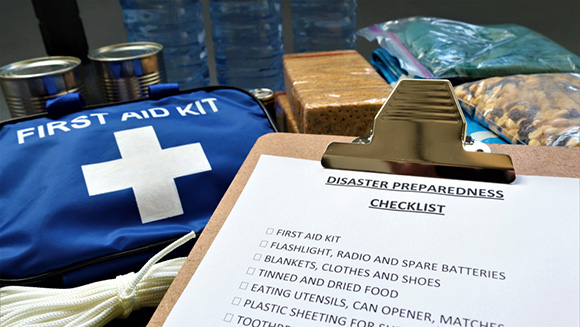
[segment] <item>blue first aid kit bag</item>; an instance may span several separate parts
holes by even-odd
[[[149,99],[82,109],[82,99],[76,94],[65,95],[48,105],[48,114],[2,122],[0,126],[0,285],[22,285],[52,287],[71,287],[106,279],[137,270],[158,251],[171,242],[191,231],[201,232],[253,145],[260,136],[277,130],[259,100],[241,89],[225,87],[211,87],[185,92],[163,85],[151,90]],[[187,255],[190,245],[174,256]]]

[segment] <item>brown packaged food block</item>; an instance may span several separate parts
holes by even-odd
[[[285,92],[276,92],[276,122],[281,130],[281,131],[286,132],[295,133],[299,133],[298,126],[296,121],[293,115],[288,98]]]
[[[376,115],[387,99],[392,89],[385,80],[381,78],[367,61],[354,50],[319,52],[285,55],[283,61],[285,76],[285,87],[290,102],[291,108],[300,132],[311,134],[327,134],[353,136],[364,136],[370,132]]]

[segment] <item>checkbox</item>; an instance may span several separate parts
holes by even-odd
[[[234,297],[232,303],[233,305],[238,306],[240,304],[241,300],[242,299],[238,297]]]
[[[261,242],[259,246],[263,248],[267,247],[268,243],[269,242],[264,240],[262,241]]]
[[[249,284],[246,282],[242,282],[239,287],[241,290],[246,290]]]
[[[226,313],[225,318],[224,316],[224,321],[229,323],[230,322],[233,320],[233,314],[229,313]]]
[[[251,267],[249,269],[248,267],[247,274],[249,275],[253,275],[255,272],[255,268]]]
[[[273,228],[267,228],[266,233],[266,234],[271,235],[273,234],[274,230]]]
[[[253,258],[253,260],[258,261],[260,261],[262,256],[261,254],[257,253],[256,253]]]

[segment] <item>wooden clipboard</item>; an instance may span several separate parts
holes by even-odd
[[[320,161],[329,143],[334,142],[351,142],[354,137],[278,133],[265,135],[259,139],[253,148],[224,196],[188,257],[184,265],[155,312],[148,326],[162,326],[171,310],[190,280],[240,195],[262,154],[269,155],[315,160]],[[492,152],[509,154],[512,159],[516,173],[520,175],[530,175],[568,177],[580,178],[580,150],[576,149],[556,147],[537,147],[521,145],[509,145],[489,144]]]

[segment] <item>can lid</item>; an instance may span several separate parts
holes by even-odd
[[[81,64],[81,60],[79,58],[66,56],[52,56],[48,57],[43,57],[24,60],[16,62],[0,67],[0,78],[5,79],[19,79],[40,77],[49,75],[53,75],[69,71]]]
[[[119,61],[135,59],[146,57],[157,54],[158,52],[162,51],[163,47],[161,44],[150,42],[133,42],[129,43],[121,43],[102,47],[92,51],[88,54],[88,58],[95,61]]]
[[[253,89],[248,92],[252,93],[257,99],[264,101],[266,101],[274,98],[274,93],[271,89],[265,88],[259,88],[257,89]]]

